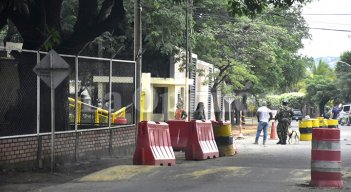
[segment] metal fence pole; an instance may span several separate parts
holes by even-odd
[[[112,81],[111,83],[112,79],[112,60],[111,58],[109,65],[109,98],[108,115],[109,113],[108,118],[109,135],[109,154],[112,155],[112,136],[111,119],[112,116],[111,113],[112,95],[111,97],[112,93]]]
[[[78,69],[78,63],[79,61],[78,54],[75,58],[75,117],[74,121],[75,135],[75,151],[74,153],[75,157],[75,161],[79,160],[78,159],[78,155],[79,141],[78,122],[78,74],[79,76]]]
[[[51,89],[50,93],[51,97],[51,171],[54,172],[55,158],[55,121],[55,89],[53,85],[53,74],[51,70],[50,73],[50,84]],[[50,68],[52,68],[53,60],[51,53],[50,56]]]
[[[134,119],[136,126],[135,136],[136,135],[137,135],[138,128],[138,124],[140,120],[140,113],[141,105],[140,107],[141,93],[141,88],[142,90],[141,83],[141,78],[142,72],[141,74],[142,62],[142,26],[141,13],[142,9],[141,4],[141,0],[134,0],[134,61],[136,61],[136,76],[135,81],[136,79],[135,86],[135,109],[135,115]],[[137,137],[136,136],[135,139],[135,143],[137,139]]]
[[[40,78],[41,77],[37,76],[37,155],[38,167],[41,169],[43,167],[42,160],[42,137],[40,135]],[[37,64],[39,64],[40,60],[40,53],[39,50],[36,54],[37,58]]]

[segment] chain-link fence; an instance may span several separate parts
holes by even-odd
[[[133,124],[134,117],[135,89],[135,62],[133,61],[111,59],[69,55],[60,55],[63,60],[70,66],[71,72],[55,90],[55,131],[78,131],[84,129],[98,129],[109,128],[120,125]],[[51,131],[51,90],[49,86],[34,73],[33,68],[45,58],[49,53],[28,50],[12,51],[10,55],[3,47],[0,52],[0,137],[45,133]],[[62,76],[60,69],[57,69],[56,73]]]

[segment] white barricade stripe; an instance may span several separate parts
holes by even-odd
[[[312,161],[311,164],[311,171],[326,172],[340,172],[341,170],[341,162],[329,161]]]
[[[323,141],[313,140],[312,143],[312,149],[315,150],[321,150],[336,151],[340,151],[341,147],[340,149],[340,141]]]

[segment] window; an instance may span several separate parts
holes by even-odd
[[[343,106],[343,111],[346,111],[344,112],[349,111],[350,111],[350,105],[347,105]]]
[[[155,87],[154,98],[154,108],[153,113],[160,114],[164,113],[163,112],[164,106],[164,102],[167,101],[164,97],[167,97],[166,90],[166,88],[164,87]]]

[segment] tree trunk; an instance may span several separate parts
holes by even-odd
[[[212,87],[211,90],[212,98],[213,96],[214,106],[215,119],[216,121],[220,121],[222,120],[221,116],[222,112],[219,106],[220,100],[219,102],[218,98],[219,100],[218,95],[217,87]]]
[[[326,104],[329,100],[322,100],[319,104],[319,111],[320,113],[319,112],[320,116],[321,118],[325,112],[324,113],[324,108]]]
[[[100,14],[97,15],[98,6],[95,1],[88,1],[80,0],[79,13],[77,17],[77,26],[75,26],[73,33],[68,34],[61,32],[61,16],[62,0],[50,0],[45,1],[38,1],[27,3],[21,1],[15,5],[22,3],[29,10],[18,11],[18,9],[12,8],[11,14],[4,15],[11,20],[21,35],[23,42],[23,49],[34,50],[42,50],[44,44],[54,47],[58,53],[74,54],[78,53],[89,42],[100,35],[104,32],[114,29],[114,35],[123,34],[126,27],[125,12],[123,4],[123,0],[113,1],[104,1]],[[35,53],[28,53],[22,52],[18,57],[18,73],[20,84],[18,91],[17,105],[7,112],[6,116],[18,133],[36,133],[37,95],[37,77],[32,68],[37,64]],[[55,91],[56,130],[67,130],[68,124],[68,78],[57,87]],[[41,84],[40,105],[40,122],[41,132],[50,130],[51,126],[51,115],[50,88],[42,82]],[[0,18],[2,22],[5,17]],[[56,36],[60,36],[60,39]]]
[[[13,133],[20,134],[32,134],[37,132],[37,75],[32,71],[37,62],[36,53],[22,52],[18,57],[18,75],[20,84],[18,89],[17,104],[14,109],[7,112],[7,116],[11,124],[16,131]],[[56,131],[67,130],[68,120],[68,80],[62,82],[62,84],[57,87],[55,91],[55,107],[56,116],[55,120],[56,124]],[[50,88],[41,80],[40,109],[40,132],[49,132],[51,129],[51,101]]]
[[[18,60],[18,70],[19,82],[20,86],[17,92],[17,99],[16,106],[12,109],[7,111],[6,115],[12,126],[14,134],[31,134],[36,132],[36,103],[37,105],[36,98],[36,75],[32,72],[32,68],[36,65],[36,55],[34,54],[22,52],[24,53],[16,55],[16,57]]]
[[[235,112],[235,116],[236,122],[235,120],[235,125],[239,125],[241,123],[240,112],[242,109],[242,105],[240,101],[240,99],[237,99],[233,101],[234,105]]]
[[[235,115],[236,112],[234,102],[232,102],[231,104],[230,102],[231,108],[230,106],[231,110],[229,113],[230,120],[232,125],[235,125],[236,113]]]

